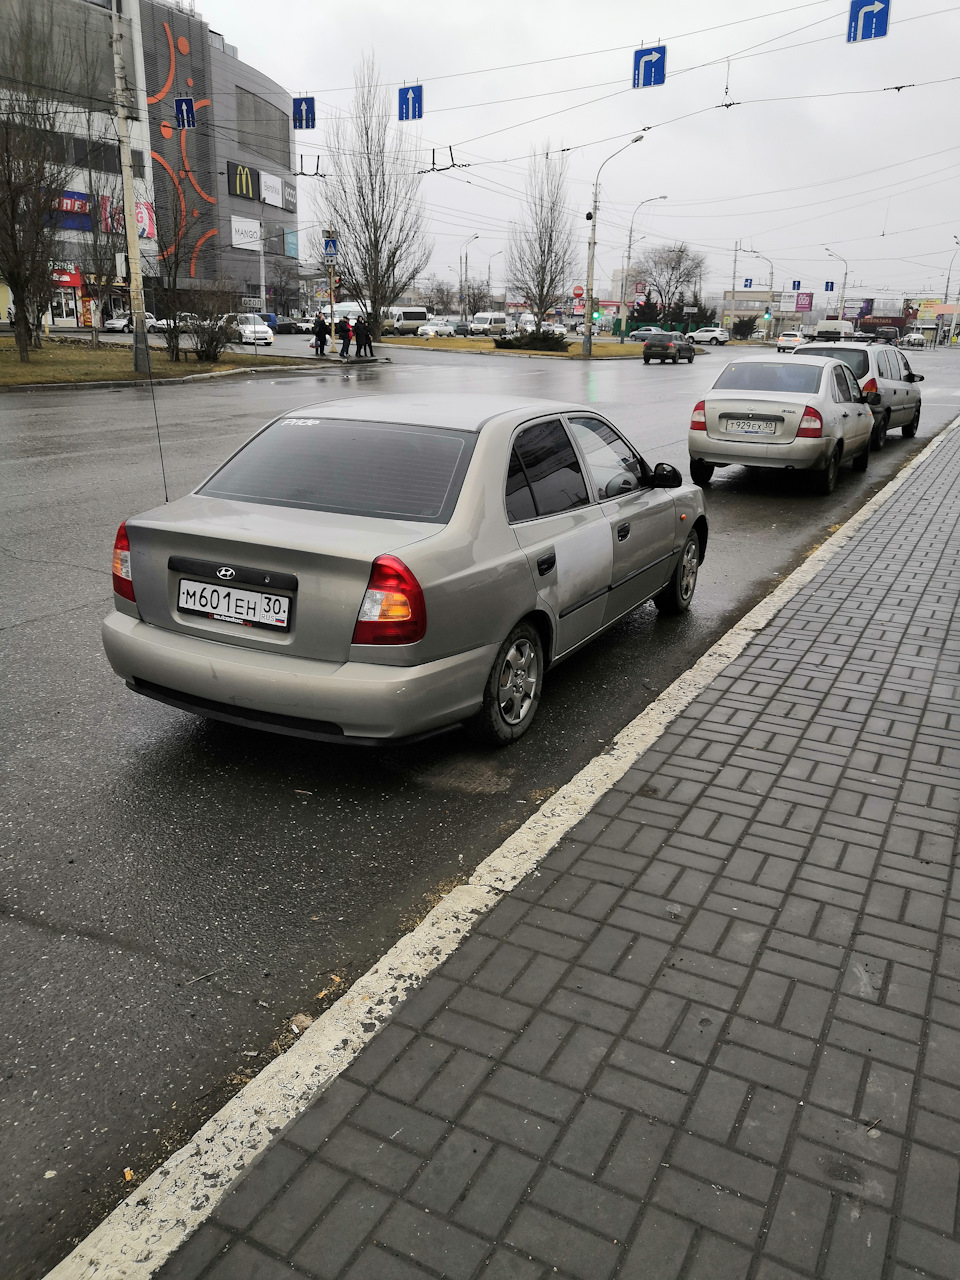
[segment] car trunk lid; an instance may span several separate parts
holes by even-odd
[[[709,438],[717,440],[753,440],[776,444],[791,442],[795,439],[808,397],[795,400],[774,392],[726,393],[720,391],[708,396],[705,403],[706,432]]]
[[[127,522],[136,603],[146,623],[227,644],[331,661],[347,661],[356,620],[374,560],[438,533],[443,526],[433,522],[372,518],[192,495]]]

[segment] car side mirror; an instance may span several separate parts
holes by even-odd
[[[869,405],[873,406],[877,406],[881,404],[882,398],[880,392],[868,392],[863,395],[862,400]]]
[[[906,374],[905,381],[910,382],[918,382],[924,380],[924,376],[915,373],[911,371]]]
[[[679,470],[670,464],[660,462],[655,465],[653,473],[653,487],[671,488],[683,485],[683,479]]]

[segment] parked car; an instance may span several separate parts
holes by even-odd
[[[924,348],[926,345],[926,338],[922,332],[911,332],[904,335],[900,341],[900,346],[915,348]]]
[[[382,332],[386,334],[416,334],[420,325],[428,323],[429,317],[425,307],[394,307],[388,309],[384,315],[381,326]]]
[[[682,357],[692,364],[695,357],[695,346],[685,335],[677,333],[650,333],[645,339],[643,349],[643,363],[648,364],[656,358],[662,363],[669,361],[676,365]]]
[[[132,332],[132,319],[130,313],[119,312],[103,322],[102,327],[106,332]],[[152,333],[157,331],[158,322],[156,317],[148,311],[145,315],[145,325],[147,332]]]
[[[298,322],[294,318],[277,315],[274,328],[274,332],[278,334],[294,334],[301,331],[297,327]]]
[[[331,400],[282,414],[255,435],[191,494],[123,522],[117,533],[113,562],[114,608],[103,624],[103,642],[112,668],[134,691],[185,710],[235,724],[338,743],[371,744],[425,734],[468,720],[486,741],[502,745],[522,736],[534,719],[547,669],[650,598],[663,612],[684,612],[692,600],[708,534],[701,493],[666,462],[651,467],[602,414],[575,404],[500,396],[417,394]]]
[[[645,325],[632,330],[629,336],[630,340],[644,342],[649,335],[663,333],[664,331],[661,327],[653,325]]]
[[[696,484],[708,485],[716,466],[736,464],[765,468],[782,468],[813,471],[816,490],[824,495],[833,492],[841,462],[851,461],[855,470],[867,471],[873,422],[872,410],[847,364],[839,360],[807,355],[806,349],[789,356],[769,356],[730,362],[720,374],[707,396],[694,407],[688,435],[691,475]]]
[[[707,326],[699,329],[690,335],[694,342],[701,344],[718,345],[722,345],[729,341],[730,333],[724,328]]]
[[[417,337],[429,338],[437,336],[437,325],[434,323],[429,323],[420,326],[417,330]]]
[[[273,333],[277,333],[277,317],[275,313],[268,313],[256,313],[261,320],[270,328]]]
[[[802,354],[841,360],[849,367],[871,406],[874,418],[872,448],[883,448],[888,430],[900,429],[903,436],[910,438],[916,435],[921,412],[921,395],[916,385],[924,379],[912,371],[904,355],[894,347],[869,342],[828,344],[817,342],[805,346]]]
[[[244,343],[271,345],[274,340],[273,332],[257,313],[234,313],[225,317],[226,326],[232,340]]]
[[[777,336],[777,351],[782,353],[797,350],[795,349],[805,342],[804,335],[799,331],[784,331]]]
[[[177,326],[180,332],[189,332],[193,325],[197,323],[199,318],[195,313],[179,313],[177,319]],[[167,332],[173,328],[173,321],[167,317],[159,319],[154,319],[152,327],[148,326],[148,332]]]
[[[295,332],[300,333],[312,333],[316,317],[314,316],[308,316],[304,317],[299,317],[294,319]]]
[[[457,320],[452,323],[452,327],[454,332],[454,336],[470,336],[470,322],[462,320]]]

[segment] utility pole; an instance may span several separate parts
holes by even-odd
[[[650,197],[640,203],[635,209],[630,221],[626,254],[626,261],[622,279],[619,317],[620,321],[620,343],[624,344],[627,305],[626,301],[627,279],[631,268],[634,219],[642,206],[647,203],[667,199],[666,194],[658,197]]]
[[[591,225],[588,252],[584,333],[582,345],[582,355],[592,357],[592,342],[594,299],[593,295],[599,184],[600,174],[605,165],[629,146],[644,140],[645,134],[638,134],[603,161],[596,174],[593,193],[592,212],[587,215]]]
[[[957,323],[957,308],[960,303],[960,286],[958,286],[957,297],[954,302],[953,311],[951,315],[951,321],[948,339],[948,345],[952,345]],[[960,246],[960,238],[954,235],[955,242]],[[948,291],[945,295],[945,303],[949,303]]]
[[[133,365],[136,372],[150,374],[149,348],[145,326],[145,308],[139,243],[137,231],[135,191],[133,181],[133,168],[128,125],[128,92],[122,50],[122,33],[119,10],[119,0],[111,0],[112,31],[111,35],[115,80],[114,96],[116,107],[116,120],[121,164],[124,222],[130,283],[130,307],[133,341]]]
[[[844,318],[843,314],[848,275],[848,264],[846,260],[825,246],[826,252],[844,264],[844,273],[838,306],[838,321],[842,322]]]
[[[739,239],[735,244],[733,258],[733,268],[731,294],[730,318],[731,330],[736,320],[735,305],[738,254],[740,244]]]
[[[753,249],[745,251],[753,256],[760,256],[770,267],[768,289],[769,299],[769,308],[772,322],[773,306],[774,269],[772,261]],[[764,329],[764,339],[766,342],[768,335],[768,326],[765,320]]]
[[[266,288],[265,265],[265,225],[263,216],[264,212],[263,202],[261,200],[261,211],[259,245],[259,276],[260,312],[266,312]]]
[[[468,257],[467,246],[479,237],[479,233],[473,233],[461,246],[461,268],[460,291],[460,317],[462,321],[466,321],[467,299],[466,295],[469,288],[468,263]]]

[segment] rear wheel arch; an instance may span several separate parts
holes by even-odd
[[[699,544],[699,555],[700,563],[703,563],[705,556],[708,539],[708,527],[705,515],[700,514],[693,524],[693,530],[697,533]]]
[[[554,633],[552,621],[543,610],[533,610],[517,620],[516,626],[521,622],[529,622],[536,628],[540,638],[543,650],[545,671],[552,662],[554,651]]]

